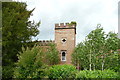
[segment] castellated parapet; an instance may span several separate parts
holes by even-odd
[[[36,41],[36,45],[43,46],[48,46],[50,42],[51,43],[54,43],[54,40],[42,40],[37,42]]]
[[[76,24],[68,23],[59,23],[61,24],[56,23],[55,26],[56,30],[58,28],[76,28]]]

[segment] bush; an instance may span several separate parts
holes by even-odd
[[[8,65],[10,66],[2,66],[2,68],[1,66],[2,70],[1,74],[2,72],[2,77],[3,79],[7,78],[11,78],[13,75],[13,68],[14,70],[13,66],[14,67],[13,65]]]
[[[45,54],[46,54],[46,58],[45,56],[46,60],[46,64],[48,65],[52,65],[59,64],[60,60],[59,56],[59,52],[56,48],[56,45],[52,43],[51,43],[47,45],[50,47],[47,49],[47,50]]]
[[[49,70],[48,77],[51,78],[59,78],[57,79],[64,78],[75,78],[77,70],[76,70],[75,66],[69,65],[55,65],[49,68]]]
[[[16,64],[16,68],[14,70],[14,78],[42,78],[46,77],[46,75],[47,65],[46,67],[43,61],[44,59],[44,55],[40,47],[36,46],[34,47],[30,50],[28,47],[26,51],[23,47],[23,53],[20,53],[20,55],[18,55],[18,59],[19,59],[17,63]]]
[[[105,71],[97,70],[92,71],[86,70],[82,70],[84,71],[80,71],[76,76],[76,78],[118,78],[118,74],[115,72],[111,70],[103,70]]]

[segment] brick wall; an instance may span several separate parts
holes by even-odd
[[[59,24],[56,24],[55,27],[55,43],[57,46],[57,48],[59,52],[59,56],[61,57],[61,50],[66,50],[66,61],[61,61],[61,64],[71,64],[71,55],[75,47],[76,35],[76,26],[74,25],[68,26],[70,25],[64,25],[62,22],[62,25],[61,23],[59,27]],[[66,39],[66,42],[62,42],[62,39]],[[68,24],[67,22],[66,24]]]

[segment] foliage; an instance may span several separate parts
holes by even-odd
[[[75,49],[73,54],[72,55],[72,61],[74,65],[79,66],[82,68],[91,70],[102,69],[100,70],[109,69],[107,68],[111,69],[110,67],[112,67],[113,70],[114,67],[114,70],[116,66],[117,68],[115,69],[119,69],[120,68],[116,65],[120,65],[117,63],[119,62],[117,57],[119,56],[114,57],[115,53],[119,53],[116,51],[120,48],[118,48],[118,43],[120,40],[118,38],[116,33],[110,32],[108,34],[104,34],[106,33],[104,32],[102,27],[98,26],[100,27],[98,27],[94,30],[89,33],[84,41],[79,43]],[[111,62],[115,63],[116,64],[111,66]]]
[[[59,63],[60,59],[59,58],[59,53],[57,49],[56,50],[56,45],[52,43],[49,43],[48,45],[49,47],[46,53],[46,64],[50,65],[54,65]]]
[[[84,69],[88,69],[89,61],[88,56],[86,56],[87,54],[87,50],[85,45],[83,44],[85,43],[80,42],[82,43],[79,43],[75,49],[73,54],[72,55],[72,63],[76,66],[80,66],[81,70],[83,67]]]
[[[55,66],[51,66],[49,69],[48,77],[51,79],[59,78],[58,79],[64,78],[62,79],[67,78],[75,78],[77,70],[76,72],[76,70],[75,66],[69,65],[53,65]]]
[[[2,79],[7,78],[5,77],[9,78],[13,76],[13,68],[11,68],[15,66],[11,64],[12,65],[2,67],[2,73],[4,73],[4,76],[3,74]]]
[[[75,21],[71,21],[73,22],[69,23],[70,26],[75,25],[76,27],[77,23]]]
[[[104,71],[98,70],[91,71],[87,70],[82,70],[84,71],[80,71],[76,76],[76,78],[118,78],[119,77],[118,74],[119,73],[117,73],[112,70],[102,70]]]
[[[19,60],[18,61],[16,64],[16,67],[14,71],[14,78],[41,78],[45,77],[45,74],[46,70],[47,70],[45,65],[43,61],[44,61],[45,57],[44,59],[44,53],[43,53],[41,48],[38,46],[36,46],[31,49],[31,51],[28,47],[26,50],[23,48],[23,53],[20,53],[20,55],[18,55]]]
[[[20,50],[21,52],[21,48],[25,42],[27,42],[32,39],[30,37],[35,36],[39,33],[38,29],[38,25],[39,27],[40,22],[36,23],[33,21],[29,21],[29,19],[31,15],[34,10],[35,9],[29,10],[27,10],[26,7],[27,7],[26,3],[20,2],[3,2],[2,5],[2,51],[3,55],[2,53],[3,58],[2,58],[3,60],[2,61],[4,70],[7,70],[8,66],[12,68],[10,65],[13,65],[16,60],[17,62],[17,55]],[[8,72],[9,71],[5,71],[3,72],[3,76],[5,78],[11,78],[6,76],[8,75],[4,75],[5,74],[12,74],[12,72],[6,73],[4,73],[4,72]]]
[[[119,52],[117,52],[113,53],[113,54],[108,56],[106,59],[106,64],[107,64],[109,65],[105,65],[106,70],[107,68],[110,69],[111,69],[117,72],[120,72],[120,57],[119,59],[120,55],[120,54],[117,53]],[[112,66],[111,64],[112,62]]]

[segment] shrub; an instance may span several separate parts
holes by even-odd
[[[105,71],[97,70],[92,71],[86,70],[82,70],[84,71],[80,71],[76,76],[76,78],[118,78],[118,74],[115,72],[111,70],[103,70]]]
[[[77,70],[76,70],[75,66],[69,65],[55,65],[49,68],[49,70],[48,77],[51,78],[75,78]]]
[[[1,66],[3,67],[0,66],[2,69],[1,75],[2,73],[2,79],[9,78],[13,76],[13,71],[14,67],[13,69],[14,65],[10,65],[8,66]]]
[[[52,43],[51,43],[47,45],[50,47],[47,49],[47,50],[45,54],[46,54],[46,58],[45,56],[46,60],[46,64],[49,65],[54,65],[59,63],[60,62],[59,53],[57,49],[56,50],[56,45]]]
[[[46,75],[46,69],[47,71],[46,67],[47,68],[44,63],[43,61],[44,59],[44,55],[40,47],[36,46],[34,47],[30,50],[28,47],[26,51],[23,47],[23,53],[20,53],[20,55],[18,55],[18,59],[19,59],[17,63],[16,64],[16,68],[14,70],[14,78],[42,78],[46,77],[45,73]]]

